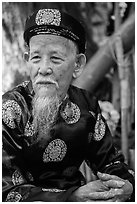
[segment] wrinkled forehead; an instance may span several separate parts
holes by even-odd
[[[64,49],[73,51],[74,49],[75,51],[75,43],[72,41],[66,38],[61,36],[52,35],[48,34],[50,35],[38,35],[34,36],[30,39],[30,43],[29,44],[30,50],[36,49],[49,48]]]

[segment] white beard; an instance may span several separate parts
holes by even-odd
[[[55,124],[57,120],[58,113],[60,102],[59,104],[59,99],[57,95],[57,94],[53,93],[52,96],[42,96],[42,97],[37,94],[36,93],[32,102],[33,106],[33,122],[36,134],[37,134],[37,143],[38,141],[41,147],[42,144],[42,146],[46,144],[49,139],[51,138],[50,133],[51,130]]]

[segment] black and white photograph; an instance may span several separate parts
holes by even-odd
[[[12,2],[2,1],[2,126],[2,202],[135,202],[135,2],[88,2],[61,2],[44,1],[40,2]]]

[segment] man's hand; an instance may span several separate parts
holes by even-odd
[[[70,199],[70,201],[77,202],[86,202],[90,201],[89,202],[97,200],[98,196],[99,198],[103,196],[105,195],[103,195],[99,194],[104,192],[106,193],[109,189],[108,187],[103,184],[104,183],[99,180],[94,181],[90,182],[85,185],[80,187],[75,191],[73,193]]]
[[[99,180],[93,181],[85,185],[80,187],[73,193],[71,198],[70,201],[77,202],[96,202],[94,201],[101,202],[120,202],[125,201],[129,198],[132,193],[133,189],[132,185],[129,181],[125,180],[122,179],[117,176],[106,174],[98,173],[98,176]]]
[[[129,198],[130,198],[131,195],[133,191],[133,187],[131,183],[127,180],[121,179],[120,177],[113,175],[111,175],[103,173],[103,174],[98,172],[98,177],[103,183],[105,185],[109,188],[114,192],[114,198],[112,198],[118,202],[122,202],[125,201]]]

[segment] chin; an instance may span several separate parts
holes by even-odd
[[[52,95],[57,94],[57,91],[55,87],[51,86],[43,86],[39,87],[36,91],[36,95],[37,94],[41,97],[50,96],[54,96]]]

